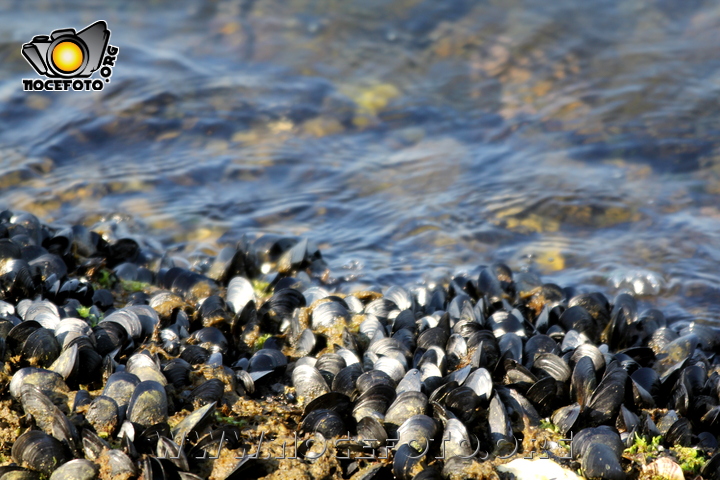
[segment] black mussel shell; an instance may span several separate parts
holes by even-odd
[[[86,459],[74,459],[58,467],[52,474],[50,478],[52,480],[94,480],[97,476],[100,470],[100,466]]]
[[[223,395],[225,387],[225,385],[221,380],[214,378],[204,382],[195,388],[191,393],[191,398],[193,403],[198,406],[208,405],[207,404],[219,402]]]
[[[300,431],[305,432],[318,433],[322,434],[324,438],[328,439],[347,434],[347,429],[343,418],[336,411],[325,409],[318,409],[308,413],[303,420],[300,427]]]
[[[210,356],[210,352],[205,348],[201,346],[197,345],[187,345],[180,354],[180,358],[186,361],[191,365],[196,365],[203,364],[207,361]]]
[[[587,404],[585,413],[588,423],[593,426],[614,422],[625,396],[625,387],[628,377],[627,372],[616,363],[609,365],[605,375],[598,385]]]
[[[168,415],[168,403],[165,389],[160,383],[150,380],[141,382],[137,385],[129,402],[127,410],[127,418],[132,422],[146,427],[167,421]]]
[[[48,476],[58,467],[72,458],[69,452],[60,441],[38,430],[30,430],[17,438],[12,448],[12,456],[14,461],[21,465],[26,465],[30,468]]]
[[[349,397],[339,392],[330,392],[314,399],[306,405],[303,415],[306,416],[313,410],[324,409],[331,410],[343,414],[347,412],[351,409],[352,403]]]
[[[604,444],[600,443],[593,443],[588,448],[582,458],[581,463],[584,475],[590,479],[617,480],[625,480],[625,473],[621,467],[619,459],[611,448]]]

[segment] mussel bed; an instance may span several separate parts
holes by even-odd
[[[535,478],[540,464],[526,460],[548,457],[566,478],[642,478],[720,478],[720,365],[718,329],[692,322],[668,322],[660,310],[642,309],[636,298],[623,292],[610,301],[604,294],[544,283],[532,272],[513,272],[504,264],[483,265],[476,276],[463,275],[407,288],[395,285],[376,291],[333,279],[318,248],[306,239],[266,235],[188,259],[106,229],[101,234],[81,225],[59,227],[44,224],[31,214],[5,211],[0,213],[0,479],[122,479],[329,478],[376,479]]]

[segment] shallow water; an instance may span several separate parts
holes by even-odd
[[[720,6],[710,0],[596,1],[469,0],[227,1],[210,2],[13,2],[0,2],[0,207],[26,210],[59,224],[79,221],[143,238],[152,245],[177,248],[183,255],[263,232],[308,236],[319,244],[335,279],[382,285],[432,280],[495,261],[538,272],[548,281],[614,293],[628,287],[673,318],[720,322],[720,118],[717,113],[720,84]],[[107,20],[120,55],[110,84],[99,93],[23,93],[21,79],[37,77],[19,53],[22,43],[58,28],[81,28],[99,19]]]

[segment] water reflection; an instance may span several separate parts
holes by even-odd
[[[129,232],[191,252],[199,246],[237,240],[244,233],[274,232],[310,236],[322,246],[338,280],[345,276],[381,283],[407,283],[446,272],[471,271],[480,264],[497,260],[540,272],[550,281],[613,292],[628,287],[678,318],[720,321],[718,260],[720,172],[717,120],[720,56],[717,50],[720,10],[712,2],[636,1],[395,1],[190,2],[108,5],[92,1],[62,4],[11,2],[1,7],[0,46],[0,203],[61,223],[119,218]],[[81,26],[105,18],[121,51],[111,84],[100,94],[23,93],[20,80],[32,73],[20,55],[20,44],[37,34],[66,26]]]

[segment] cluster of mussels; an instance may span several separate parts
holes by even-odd
[[[529,452],[543,418],[550,418],[559,431],[549,454],[589,478],[625,478],[638,470],[622,455],[639,437],[661,438],[665,447],[694,447],[708,458],[701,475],[720,480],[718,437],[720,422],[720,336],[716,330],[696,323],[668,323],[658,309],[639,311],[634,297],[620,293],[611,304],[604,295],[544,284],[532,273],[514,274],[501,263],[481,268],[478,278],[458,276],[443,284],[339,294],[323,281],[326,267],[318,250],[305,240],[271,236],[245,241],[191,264],[168,256],[154,256],[130,238],[112,239],[80,226],[52,229],[30,214],[1,213],[0,218],[0,356],[10,382],[4,382],[2,401],[21,414],[19,434],[11,449],[13,463],[0,467],[0,479],[90,479],[95,478],[196,479],[209,474],[208,464],[221,448],[245,452],[240,423],[223,421],[235,400],[262,401],[271,396],[279,397],[296,412],[292,427],[300,441],[293,461],[311,465],[325,455],[337,459],[327,478],[382,479],[468,478],[504,458]],[[263,455],[242,455],[222,474],[224,478],[258,478],[278,467]],[[128,283],[143,286],[133,293],[120,288]]]

